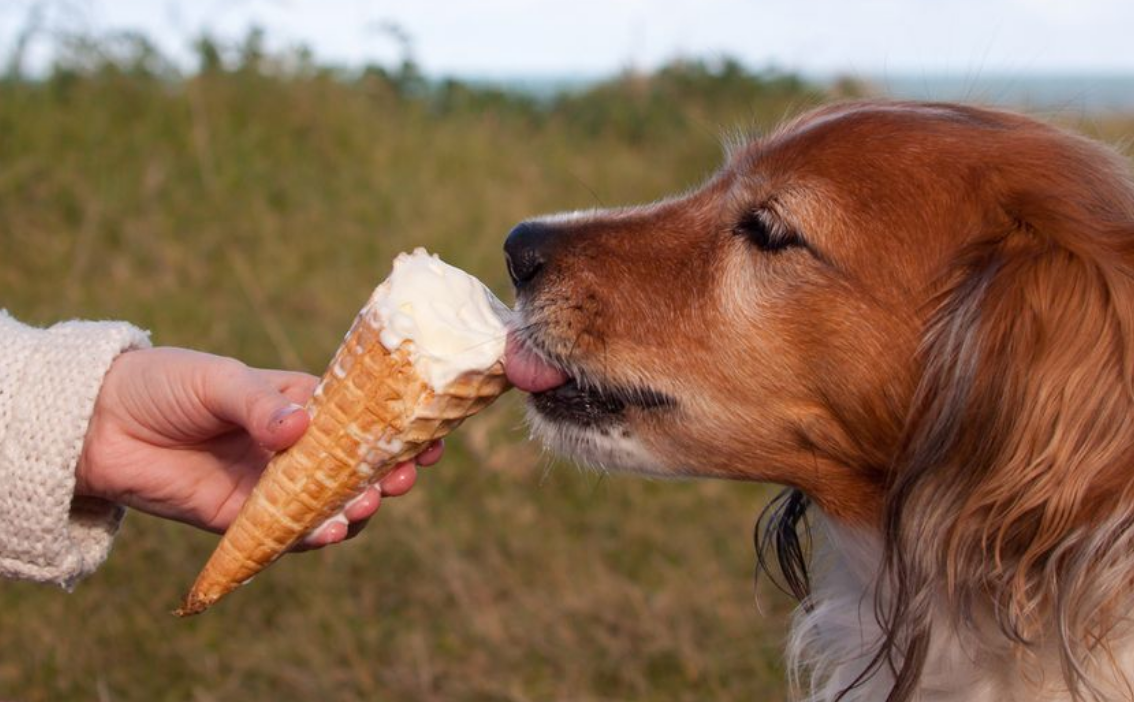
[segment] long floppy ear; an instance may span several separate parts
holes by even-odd
[[[987,641],[1000,630],[1023,656],[1041,646],[1058,649],[1066,682],[1073,694],[1095,693],[1110,628],[1125,614],[1134,582],[1134,286],[1130,264],[1134,225],[1111,218],[1100,226],[1097,212],[1027,199],[1009,211],[1015,222],[1003,233],[974,244],[958,262],[932,316],[922,354],[922,375],[886,505],[884,574],[877,607],[886,638],[874,666],[891,665],[897,681],[890,702],[910,700],[920,678],[932,636],[973,633],[972,641]],[[933,632],[934,625],[955,630]]]

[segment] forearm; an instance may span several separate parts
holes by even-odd
[[[0,310],[0,576],[56,583],[68,588],[95,569],[105,558],[124,512],[120,507],[98,499],[74,498],[75,468],[103,377],[113,360],[123,351],[150,345],[145,332],[121,322],[66,322],[43,330],[22,325]]]

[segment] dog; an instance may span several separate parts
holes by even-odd
[[[506,350],[507,375],[528,397],[532,432],[556,450],[597,466],[650,474],[766,481],[787,486],[766,515],[760,556],[802,600],[788,645],[793,679],[807,700],[978,702],[1134,699],[1134,635],[1129,614],[1134,598],[1134,188],[1126,161],[1101,145],[1027,117],[997,110],[941,103],[864,101],[821,106],[764,137],[732,146],[720,171],[690,193],[644,206],[568,213],[526,220],[510,231],[504,248],[518,303]],[[802,546],[808,523],[817,534],[813,550]]]

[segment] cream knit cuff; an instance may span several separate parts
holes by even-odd
[[[0,576],[54,583],[68,589],[103,563],[125,512],[122,507],[102,500],[74,497],[75,469],[101,383],[112,361],[123,351],[150,346],[147,333],[127,323],[68,321],[43,330],[22,325],[0,309]]]

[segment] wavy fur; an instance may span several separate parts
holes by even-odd
[[[553,351],[562,366],[598,386],[647,388],[674,399],[663,411],[628,412],[611,421],[617,432],[536,424],[550,438],[573,430],[614,464],[662,474],[764,480],[790,487],[766,512],[755,537],[759,564],[802,601],[790,644],[794,685],[814,702],[1093,701],[1134,699],[1134,220],[1134,189],[1125,161],[1096,143],[1016,114],[948,104],[865,102],[821,107],[766,137],[732,149],[727,165],[699,190],[654,205],[545,220],[541,276],[520,292],[535,345]],[[785,244],[769,247],[760,223],[790,234]],[[816,546],[808,548],[808,511],[816,522]]]

